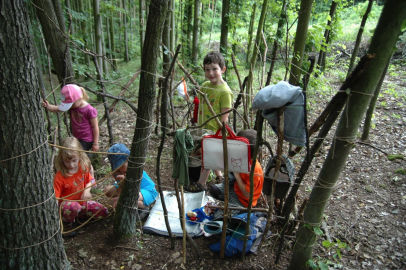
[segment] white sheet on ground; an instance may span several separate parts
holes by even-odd
[[[160,196],[155,203],[155,204],[151,210],[148,218],[143,227],[144,232],[149,233],[155,233],[163,235],[169,235],[166,227],[165,222],[162,205]],[[168,218],[172,234],[179,237],[183,236],[183,231],[180,222],[178,205],[175,193],[175,191],[163,191],[164,195],[166,207],[168,211]],[[185,207],[185,213],[194,209],[199,208],[205,205],[208,200],[209,200],[204,191],[203,192],[193,193],[184,193]],[[202,230],[199,224],[191,225],[186,222],[186,227],[187,231],[190,236],[197,236],[202,234]]]

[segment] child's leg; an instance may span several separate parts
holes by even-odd
[[[105,217],[108,215],[108,211],[106,207],[100,203],[99,203],[95,201],[87,201],[87,202],[84,206],[85,209],[80,215],[82,218],[83,216],[90,217],[94,215],[95,215],[94,218],[100,218]]]
[[[63,222],[71,223],[75,221],[75,219],[79,214],[80,213],[82,208],[79,202],[64,201],[61,203],[62,211],[62,218]]]
[[[199,183],[204,187],[206,187],[206,183],[211,170],[202,168],[198,182]]]
[[[214,172],[217,178],[222,178],[223,176],[222,171],[218,170],[214,170]]]
[[[147,208],[147,207],[144,203],[144,199],[142,194],[143,193],[139,192],[138,203],[138,208],[143,209]]]

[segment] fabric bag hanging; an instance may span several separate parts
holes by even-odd
[[[251,164],[250,145],[248,138],[236,136],[229,126],[225,125],[228,132],[227,140],[228,162],[228,169],[230,172],[249,173]],[[219,129],[215,135],[204,136],[202,140],[202,155],[203,167],[206,169],[220,170],[224,170],[224,162],[223,145],[222,136],[220,135],[221,129]]]

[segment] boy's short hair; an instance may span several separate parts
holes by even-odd
[[[205,57],[203,61],[203,66],[209,64],[218,64],[221,69],[224,67],[225,67],[225,61],[223,56],[220,52],[210,51]]]
[[[237,133],[237,136],[244,137],[248,139],[250,144],[251,156],[253,156],[255,144],[256,144],[257,138],[256,140],[257,135],[257,131],[253,129],[245,129],[247,130],[242,130]]]

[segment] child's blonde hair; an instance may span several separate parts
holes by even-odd
[[[82,93],[82,99],[86,101],[90,100],[89,99],[89,97],[87,93],[83,87],[78,87],[81,89]]]
[[[91,167],[91,162],[86,153],[82,151],[77,151],[83,149],[78,139],[74,137],[67,137],[62,141],[61,146],[65,148],[60,148],[57,156],[56,156],[54,164],[57,171],[60,171],[63,176],[67,176],[67,170],[62,159],[67,158],[71,158],[77,155],[79,159],[79,163],[83,172],[89,172]]]

